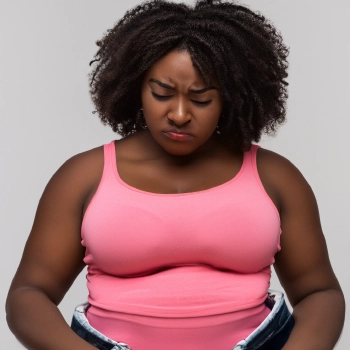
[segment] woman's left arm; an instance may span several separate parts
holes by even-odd
[[[293,308],[293,316],[295,320],[295,325],[288,341],[282,350],[332,350],[341,334],[345,315],[345,304],[344,297],[337,279],[330,263],[325,239],[322,231],[316,199],[311,188],[297,168],[286,159],[266,150],[262,151],[269,160],[274,175],[269,175],[278,196],[282,232],[281,237],[281,251],[275,255],[275,270]]]

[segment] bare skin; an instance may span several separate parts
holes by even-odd
[[[144,191],[158,193],[179,193],[200,191],[225,183],[237,174],[242,164],[243,154],[233,146],[226,143],[214,131],[222,106],[218,90],[209,90],[199,97],[188,92],[190,88],[202,89],[205,85],[184,54],[175,53],[149,71],[142,85],[142,97],[145,119],[149,128],[116,142],[116,153],[119,175],[126,184]],[[10,289],[6,307],[9,326],[21,342],[29,349],[69,350],[74,349],[88,350],[95,348],[78,337],[65,322],[57,307],[76,277],[84,267],[83,259],[85,251],[80,242],[80,227],[84,213],[97,189],[103,171],[103,148],[99,147],[75,156],[62,165],[49,182],[40,200],[35,219],[21,262]],[[287,160],[280,155],[260,148],[257,157],[258,172],[267,193],[280,213],[282,229],[281,243],[282,249],[276,256],[275,267],[279,278],[294,308],[295,326],[284,350],[331,350],[340,335],[344,318],[344,298],[328,258],[327,249],[321,227],[316,200],[310,187],[299,171]],[[195,140],[179,144],[164,134],[163,129],[169,127],[194,134]],[[164,81],[163,72],[169,72],[176,90],[160,88],[149,82],[149,76]],[[149,93],[158,88],[157,93],[172,97],[164,101],[155,100]],[[205,107],[194,104],[192,100],[213,101]]]

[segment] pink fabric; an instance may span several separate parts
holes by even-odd
[[[259,326],[262,320],[269,314],[270,310],[263,305],[249,311],[248,315],[245,311],[203,317],[189,318],[163,318],[133,315],[121,313],[113,313],[109,319],[104,312],[103,316],[88,311],[87,316],[91,325],[103,329],[103,333],[109,337],[118,341],[126,343],[134,350],[202,350],[231,350],[235,344],[236,344]]]
[[[225,340],[226,347],[236,339],[243,339],[266,317],[268,310],[264,305],[271,274],[270,266],[274,261],[274,254],[280,250],[280,219],[276,208],[261,184],[256,167],[256,152],[259,146],[253,145],[249,152],[245,152],[242,166],[238,174],[228,182],[204,191],[176,194],[158,194],[142,191],[128,185],[118,176],[114,142],[104,146],[105,162],[101,182],[85,214],[82,225],[82,243],[86,248],[85,262],[88,266],[87,283],[89,291],[88,301],[92,305],[87,315],[92,326],[113,339],[124,342],[128,339],[133,350],[147,350],[145,342],[151,347],[153,341],[186,333],[186,338],[194,337],[196,348],[210,349],[205,341],[208,328]],[[180,324],[187,324],[183,331],[177,333]],[[141,324],[149,331],[140,331]]]

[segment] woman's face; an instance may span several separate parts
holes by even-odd
[[[217,86],[207,86],[197,70],[193,67],[190,55],[186,52],[172,51],[155,63],[146,73],[142,82],[141,93],[142,105],[145,121],[149,131],[154,139],[164,150],[173,155],[187,155],[199,150],[211,137],[216,129],[222,109],[222,99]]]

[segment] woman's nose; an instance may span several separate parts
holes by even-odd
[[[192,118],[190,112],[186,109],[185,104],[180,102],[172,110],[168,112],[167,117],[168,120],[179,126],[183,125],[189,122]]]

